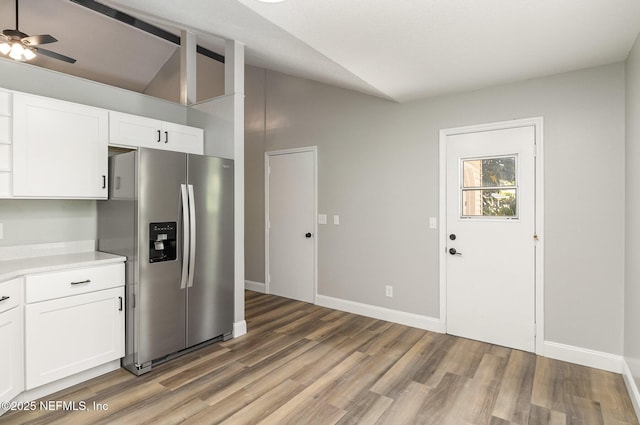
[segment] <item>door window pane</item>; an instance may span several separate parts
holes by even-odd
[[[470,190],[463,190],[463,216],[469,217],[474,216],[509,217],[517,217],[516,189],[472,189]]]
[[[463,160],[463,187],[467,188],[488,187],[495,187],[516,186],[516,156],[509,157],[486,158],[482,159]]]
[[[461,187],[462,217],[498,217],[513,218],[517,217],[517,192],[516,169],[517,163],[516,156],[503,156],[501,157],[479,158],[462,160],[462,183]]]

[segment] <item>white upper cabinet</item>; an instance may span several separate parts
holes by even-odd
[[[203,154],[204,149],[203,140],[203,129],[153,119],[134,115],[111,111],[109,115],[110,129],[110,137],[109,144],[121,146],[152,148],[198,154]]]
[[[0,89],[0,198],[65,199],[107,199],[109,178],[108,173],[108,145],[136,148],[145,147],[202,155],[204,151],[204,133],[202,129],[45,97]]]
[[[107,199],[108,111],[93,107],[52,99],[20,93],[13,94],[13,197]]]
[[[119,112],[109,111],[109,143],[112,144],[137,147],[138,146],[159,148],[162,144],[161,129],[162,121],[153,119]]]
[[[164,137],[163,143],[166,147],[165,149],[201,155],[204,153],[203,133],[203,129],[167,122],[163,122],[161,137]]]

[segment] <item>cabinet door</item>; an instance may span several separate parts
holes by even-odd
[[[16,93],[14,97],[13,122],[13,195],[18,197],[107,199],[106,181],[107,173],[108,121],[108,112],[101,109],[58,100]]]
[[[109,115],[109,122],[110,134],[109,144],[119,146],[142,147],[198,154],[203,154],[203,129],[167,122],[139,116],[111,111]]]
[[[118,145],[136,147],[144,147],[162,149],[164,144],[164,135],[161,131],[162,122],[158,120],[134,115],[110,111],[109,116],[110,136],[109,143],[113,145]]]
[[[28,390],[114,360],[124,356],[124,287],[111,289],[26,305],[25,310],[25,329],[26,389]]]
[[[163,128],[162,135],[165,139],[164,149],[202,155],[203,153],[203,130],[201,129],[168,122],[163,122]]]
[[[19,394],[24,388],[23,371],[23,344],[22,337],[23,333],[22,318],[22,307],[16,307],[1,314],[0,315],[0,356],[0,402],[9,401]]]

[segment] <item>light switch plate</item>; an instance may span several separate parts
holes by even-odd
[[[318,224],[327,224],[327,215],[325,214],[318,214]]]
[[[338,225],[340,224],[339,215],[334,215],[333,217],[333,221],[334,225]]]
[[[432,229],[436,229],[437,227],[437,221],[436,217],[429,217],[429,228]]]

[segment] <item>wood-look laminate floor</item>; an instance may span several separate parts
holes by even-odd
[[[415,424],[490,425],[587,424],[619,425],[638,424],[621,375],[535,356],[528,353],[447,335],[438,334],[277,297],[247,291],[246,296],[246,314],[249,331],[244,337],[211,345],[171,361],[138,378],[124,370],[116,371],[47,397],[43,400],[86,402],[90,410],[70,412],[64,410],[24,412],[12,412],[0,418],[0,424],[285,424]],[[92,411],[93,402],[108,406],[107,411]]]

